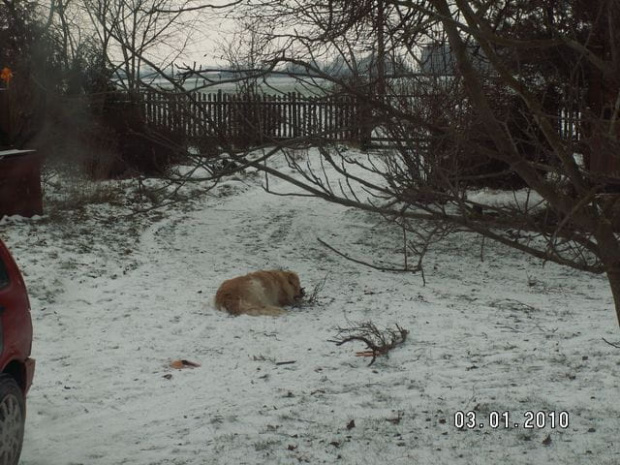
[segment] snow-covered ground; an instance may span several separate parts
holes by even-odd
[[[203,198],[136,216],[127,216],[125,183],[109,183],[104,190],[83,194],[95,204],[74,204],[65,185],[66,205],[50,204],[48,217],[32,220],[6,219],[0,223],[0,233],[21,266],[30,290],[35,333],[33,353],[38,367],[28,401],[27,429],[22,465],[289,464],[617,464],[620,456],[620,351],[601,340],[618,341],[620,333],[605,279],[539,261],[487,242],[482,255],[480,239],[456,235],[434,247],[425,261],[426,286],[419,275],[383,272],[345,260],[319,245],[317,237],[354,257],[375,263],[400,265],[400,232],[368,214],[307,197],[283,197],[266,194],[258,185],[261,177],[248,175],[243,182],[232,178]],[[259,269],[277,267],[296,270],[308,291],[327,277],[316,305],[294,309],[284,317],[231,317],[212,308],[212,297],[222,280]],[[339,331],[370,320],[383,329],[399,325],[411,331],[406,342],[368,367],[369,359],[354,356],[364,345],[330,343]],[[456,428],[455,412],[476,412],[476,427]],[[490,428],[495,413],[510,412],[509,427]],[[178,370],[168,367],[175,358],[200,363],[199,368]],[[528,412],[538,413],[539,427],[525,428]],[[292,190],[271,178],[271,187]]]

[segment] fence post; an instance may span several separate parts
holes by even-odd
[[[366,99],[358,96],[354,102],[356,109],[358,129],[358,142],[361,149],[366,150],[371,147],[372,137],[372,108],[368,103]]]
[[[299,136],[299,124],[297,110],[296,93],[294,92],[289,93],[291,105],[292,121],[293,137],[296,138]]]
[[[219,134],[226,135],[229,130],[226,123],[224,122],[225,118],[226,112],[224,108],[224,94],[222,94],[222,89],[217,91],[217,95],[215,98],[215,124],[216,130]]]

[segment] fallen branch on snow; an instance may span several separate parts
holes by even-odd
[[[620,349],[620,344],[614,343],[608,341],[604,338],[602,338],[604,342],[605,342],[615,348]]]
[[[388,329],[382,331],[377,328],[375,324],[369,321],[352,328],[338,328],[338,335],[333,339],[327,341],[332,342],[339,346],[352,341],[359,341],[365,343],[368,349],[360,352],[356,352],[356,356],[372,357],[369,367],[373,364],[378,356],[386,354],[398,345],[404,343],[409,333],[409,331],[396,324],[396,330]]]

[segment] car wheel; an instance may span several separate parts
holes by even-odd
[[[4,374],[0,376],[0,465],[17,465],[19,460],[23,442],[25,421],[25,404],[24,395],[14,379],[10,376]]]

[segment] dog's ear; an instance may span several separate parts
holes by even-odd
[[[287,279],[290,284],[294,286],[297,285],[299,285],[299,278],[297,274],[293,272],[287,272]]]

